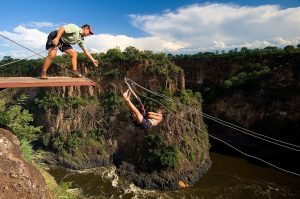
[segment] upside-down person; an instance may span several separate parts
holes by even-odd
[[[143,129],[146,130],[150,128],[158,125],[161,121],[163,117],[162,114],[162,109],[158,108],[157,112],[148,112],[147,114],[143,115],[130,100],[131,94],[132,93],[128,90],[127,90],[123,93],[123,97],[127,106],[130,110],[132,112],[132,116],[134,123],[135,123]]]
[[[94,59],[90,53],[85,46],[84,37],[94,34],[90,25],[86,24],[80,28],[74,24],[68,24],[63,26],[62,26],[57,30],[52,32],[48,35],[48,39],[46,43],[46,49],[49,50],[48,55],[44,60],[41,77],[41,79],[47,79],[47,71],[52,61],[55,57],[58,49],[62,52],[66,53],[70,56],[71,60],[72,72],[74,77],[81,77],[81,74],[77,70],[77,52],[73,49],[71,45],[78,44],[87,56],[92,62],[94,66],[98,66],[98,61]]]

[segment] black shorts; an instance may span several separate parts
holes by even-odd
[[[148,118],[145,118],[145,116],[140,124],[140,127],[145,130],[146,130],[152,127],[152,125]]]
[[[46,50],[48,50],[54,47],[53,43],[51,42],[56,38],[57,34],[58,31],[55,31],[51,32],[48,36],[48,38],[46,44]],[[58,44],[59,46],[60,51],[63,52],[64,52],[69,49],[73,49],[71,45],[70,44],[66,44],[60,39]]]

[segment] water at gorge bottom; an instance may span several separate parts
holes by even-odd
[[[71,191],[79,193],[80,198],[88,198],[92,199],[101,198],[147,198],[151,199],[164,198],[176,198],[180,199],[187,198],[228,198],[232,199],[237,198],[300,198],[300,177],[295,176],[267,167],[263,167],[251,164],[246,160],[216,153],[210,153],[210,157],[213,162],[211,169],[205,175],[195,186],[184,189],[170,191],[148,190],[142,190],[126,180],[122,179],[117,176],[115,167],[89,169],[80,171],[69,170],[59,167],[52,168],[49,173],[54,176],[58,183],[65,182],[72,182]]]

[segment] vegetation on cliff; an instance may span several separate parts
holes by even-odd
[[[266,55],[281,56],[286,54],[290,54],[291,55],[300,53],[300,44],[296,45],[298,46],[288,45],[283,48],[279,48],[274,46],[269,46],[262,49],[254,48],[256,49],[250,49],[246,47],[242,47],[241,49],[236,48],[227,52],[223,51],[207,52],[201,52],[194,54],[180,54],[176,55],[168,54],[168,57],[173,60],[180,59],[202,58],[213,58],[240,57],[254,57]]]
[[[168,55],[169,58],[173,60],[176,64],[180,65],[184,68],[188,86],[195,91],[201,91],[205,100],[210,101],[215,99],[224,94],[239,90],[249,91],[263,80],[269,77],[272,71],[278,70],[285,67],[296,67],[298,57],[300,56],[300,44],[296,46],[291,45],[281,48],[270,46],[263,49],[249,49],[245,47],[239,49],[234,49],[227,52],[218,52],[212,53],[208,52],[204,53],[201,52],[193,55]],[[197,76],[195,73],[196,70]]]
[[[183,70],[172,63],[165,54],[148,51],[140,51],[133,47],[128,47],[123,52],[116,48],[94,56],[101,61],[101,68],[88,68],[89,62],[82,54],[78,54],[78,66],[83,71],[87,68],[87,76],[98,83],[94,95],[89,95],[86,90],[75,88],[70,92],[61,88],[55,89],[38,89],[27,104],[28,109],[33,113],[35,118],[34,123],[43,126],[42,131],[36,134],[37,144],[42,145],[47,149],[55,152],[64,166],[77,169],[104,165],[112,161],[118,165],[117,160],[124,161],[134,165],[139,172],[153,173],[160,172],[167,176],[165,180],[173,180],[172,188],[176,187],[181,170],[187,169],[183,164],[189,166],[184,178],[191,179],[191,183],[195,183],[199,179],[198,175],[194,177],[188,177],[196,164],[201,168],[204,158],[208,159],[208,137],[198,135],[205,134],[187,124],[180,125],[180,120],[174,122],[171,115],[166,112],[165,116],[166,120],[161,126],[146,133],[137,128],[133,128],[130,112],[124,104],[119,91],[127,87],[123,83],[123,77],[128,76],[151,90],[162,93],[187,106],[201,109],[201,93],[184,89]],[[165,99],[156,97],[140,90],[143,95],[154,98],[169,109],[184,118],[194,122],[205,129],[199,113],[190,113],[191,111]],[[18,62],[16,68],[20,67],[25,68],[17,72],[6,70],[2,75],[25,75],[32,76],[39,73],[40,60],[34,60],[31,65],[29,59],[25,64]],[[142,98],[148,111],[155,111],[160,105],[146,98]],[[68,58],[64,55],[56,57],[56,62],[64,66],[68,63]],[[54,64],[49,71],[49,75],[57,75],[62,72]],[[174,171],[172,175],[165,172]],[[181,140],[185,140],[185,144],[181,144]],[[170,136],[171,131],[175,136]],[[207,161],[205,168],[209,165]]]
[[[42,168],[42,166],[35,163],[33,158],[36,156],[35,152],[32,148],[32,142],[36,140],[40,137],[41,133],[41,126],[37,126],[37,127],[32,124],[33,120],[33,116],[27,108],[28,103],[27,101],[28,97],[23,94],[16,99],[6,103],[0,98],[0,126],[7,127],[13,131],[20,141],[20,146],[24,159],[30,164],[40,171],[44,178],[46,182],[48,188],[54,198],[66,197],[71,199],[77,197],[73,194],[66,191],[70,188],[70,184],[66,182],[59,185],[56,183],[52,176],[49,175],[46,170]],[[21,180],[17,183],[22,184]],[[32,179],[37,176],[31,176]],[[20,160],[17,161],[20,162]]]
[[[30,143],[37,139],[38,135],[38,133],[41,133],[41,126],[36,127],[32,125],[33,117],[31,113],[25,108],[26,104],[27,96],[23,95],[21,95],[21,96],[6,107],[4,106],[6,105],[4,101],[0,99],[0,124],[1,126],[5,126],[11,128],[12,130],[20,140],[21,146],[25,159],[30,160],[31,160],[32,150]]]
[[[300,45],[295,46],[287,46],[281,49],[274,47],[267,47],[263,49],[248,49],[244,48],[239,51],[236,49],[227,53],[216,53],[192,55],[172,57],[175,63],[183,67],[186,76],[188,88],[202,92],[204,100],[204,112],[210,115],[253,131],[265,136],[269,136],[276,139],[295,144],[299,144],[299,115],[297,111],[300,105],[299,86],[299,79]],[[299,171],[299,164],[289,158],[295,156],[294,152],[271,144],[269,144],[243,134],[241,134],[214,121],[207,119],[206,121],[209,126],[210,134],[214,135],[231,144],[243,150],[247,153],[261,155],[265,160],[293,171]],[[227,150],[232,152],[217,142],[213,142],[214,148],[223,152]]]

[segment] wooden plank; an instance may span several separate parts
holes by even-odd
[[[51,87],[72,86],[95,86],[95,82],[93,82],[87,79],[83,78],[76,78],[61,76],[59,77],[50,77],[49,76],[47,80],[40,79],[36,77],[0,77],[0,88],[17,88],[36,87]]]

